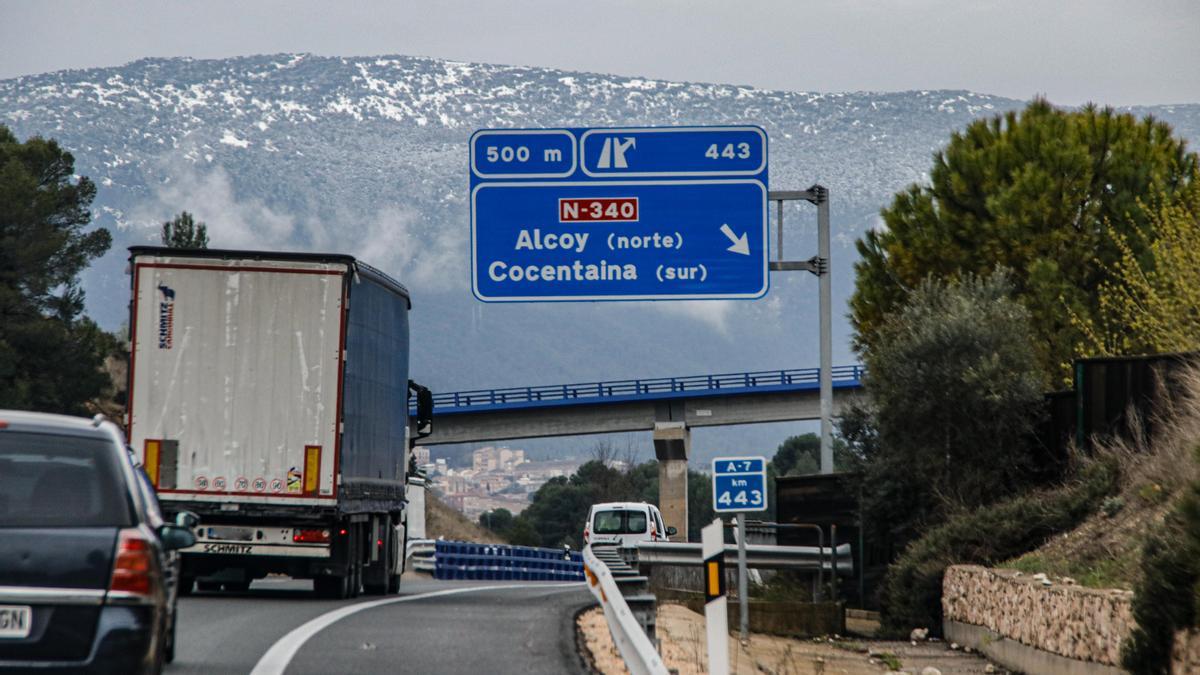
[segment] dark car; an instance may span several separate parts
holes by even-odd
[[[163,522],[151,489],[127,452],[120,428],[100,417],[93,420],[63,416],[0,410],[0,669],[36,669],[40,672],[158,673],[173,652],[176,575],[171,551],[194,544],[194,536],[188,528]]]

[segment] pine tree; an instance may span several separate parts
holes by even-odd
[[[186,211],[183,211],[173,219],[163,223],[161,236],[163,245],[171,248],[186,249],[206,249],[209,242],[206,225],[202,222],[195,221],[192,215]]]
[[[100,395],[108,384],[108,377],[99,368],[115,342],[83,314],[84,293],[79,284],[79,274],[92,261],[111,247],[111,234],[102,228],[84,231],[91,220],[90,205],[97,189],[87,177],[74,178],[74,157],[52,140],[33,137],[22,143],[5,127],[0,124],[0,407],[80,414],[87,412],[86,404]]]
[[[999,265],[1013,271],[1014,297],[1030,312],[1038,361],[1044,373],[1054,379],[1065,378],[1084,336],[1071,314],[1094,322],[1100,313],[1099,289],[1123,254],[1115,242],[1123,235],[1139,257],[1153,237],[1149,214],[1141,204],[1162,193],[1168,201],[1200,180],[1197,158],[1165,123],[1090,106],[1066,112],[1037,99],[1023,110],[977,121],[952,136],[946,148],[935,154],[929,180],[900,192],[882,213],[886,228],[870,232],[857,243],[861,256],[851,308],[859,349],[873,344],[883,323],[903,304],[906,293],[927,277],[950,280],[967,274],[986,274]],[[1111,226],[1120,235],[1116,240],[1106,232]]]

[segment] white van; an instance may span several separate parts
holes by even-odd
[[[618,544],[624,547],[635,547],[639,541],[669,541],[669,537],[677,533],[676,527],[665,527],[660,511],[656,506],[646,503],[617,502],[592,505],[583,533],[584,544]]]

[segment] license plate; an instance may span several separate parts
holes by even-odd
[[[226,541],[254,541],[255,530],[251,528],[227,527],[214,526],[206,528],[207,539]]]
[[[26,638],[30,634],[31,626],[31,606],[20,606],[0,605],[0,638]]]

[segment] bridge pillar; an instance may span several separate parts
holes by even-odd
[[[682,422],[656,422],[653,433],[653,442],[659,465],[659,506],[666,525],[675,527],[678,531],[673,541],[688,541],[688,458],[690,451],[690,429]]]

